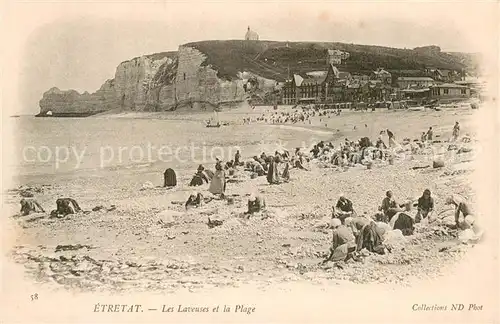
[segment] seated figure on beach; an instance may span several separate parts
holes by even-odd
[[[196,174],[193,177],[189,185],[190,186],[199,186],[209,182],[209,179],[205,172],[204,166],[200,164],[198,167]]]
[[[461,233],[460,233],[458,237],[461,242],[463,243],[467,243],[468,241],[472,241],[476,243],[478,243],[481,239],[484,233],[483,229],[478,224],[474,216],[470,215],[466,216],[468,217],[465,217],[463,222],[461,225],[461,229],[465,230]]]
[[[453,195],[447,198],[445,204],[446,205],[453,205],[455,208],[455,224],[457,228],[461,226],[459,220],[461,213],[464,218],[470,215],[473,215],[472,209],[470,205],[466,200],[465,198],[457,194],[453,194]]]
[[[253,172],[257,173],[258,176],[261,176],[266,175],[266,171],[263,166],[262,164],[257,161],[254,161],[253,168]]]
[[[224,166],[224,169],[227,170],[232,169],[234,166],[234,162],[232,159],[231,161],[227,161]]]
[[[369,138],[368,137],[364,137],[359,140],[359,146],[362,150],[362,148],[366,148],[372,146],[372,144]]]
[[[251,214],[260,212],[264,210],[266,206],[264,198],[258,195],[252,194],[251,194],[248,200],[247,209],[247,214]]]
[[[318,146],[317,145],[313,145],[315,146],[310,150],[310,153],[312,153],[314,158],[317,158],[320,152],[320,150]]]
[[[336,205],[332,207],[332,218],[336,218],[340,219],[343,224],[344,220],[348,217],[352,217],[356,215],[355,214],[353,207],[352,201],[347,198],[346,198],[344,194],[340,194],[337,202]]]
[[[192,192],[188,198],[185,204],[185,208],[187,209],[191,207],[200,207],[203,205],[204,199],[203,201],[203,196],[201,193],[193,192]]]
[[[342,225],[340,219],[332,219],[331,224],[332,229],[333,227],[332,238],[332,244],[330,249],[330,253],[328,257],[324,262],[332,261],[335,262],[342,261],[346,261],[356,250],[356,244],[354,235],[348,227],[344,225]]]
[[[305,162],[303,157],[300,153],[299,155],[296,155],[293,160],[294,162],[293,166],[296,168],[304,170],[308,171],[307,170],[307,168],[305,168],[304,163]]]
[[[290,160],[290,153],[286,150],[284,150],[282,155],[283,159],[287,161]]]
[[[268,170],[268,165],[265,159],[260,158],[256,156],[254,156],[253,159],[262,166],[265,172],[269,171]]]
[[[290,180],[290,176],[289,167],[290,167],[288,162],[284,162],[284,166],[283,170],[281,174],[281,177],[284,182],[288,182]]]
[[[237,166],[241,166],[242,164],[241,159],[241,155],[239,150],[237,150],[237,151],[234,158],[234,165]]]
[[[383,141],[382,136],[379,136],[376,143],[375,142],[375,147],[382,150],[382,149],[386,149],[387,147],[387,145],[385,145],[384,140]]]
[[[384,221],[389,222],[394,215],[398,212],[404,211],[403,210],[399,204],[394,199],[392,191],[387,191],[386,193],[386,197],[383,199],[381,207],[378,209],[383,212],[385,217]]]
[[[165,170],[164,175],[164,187],[175,187],[177,184],[177,178],[176,174],[174,170],[170,168],[169,168]]]
[[[361,163],[361,154],[357,152],[350,152],[348,160],[350,165],[354,166],[356,164]]]
[[[425,143],[427,139],[427,135],[426,132],[422,132],[420,139],[421,142],[424,143]]]
[[[349,217],[345,218],[344,223],[352,232],[356,238],[359,236],[360,232],[363,228],[365,226],[369,224],[372,220],[366,217],[360,216],[352,216],[354,217]]]
[[[21,209],[20,211],[22,216],[26,216],[30,214],[31,213],[45,212],[43,208],[41,206],[35,199],[31,198],[24,198],[20,200]]]
[[[410,200],[405,203],[405,210],[397,213],[392,217],[389,223],[390,227],[395,230],[397,229],[401,231],[404,236],[413,235],[414,229],[415,220],[410,214],[412,203]]]
[[[65,216],[69,214],[74,214],[82,211],[80,207],[76,201],[74,199],[70,198],[60,198],[56,200],[56,210],[51,211],[51,216],[58,216],[60,215]]]
[[[417,213],[415,218],[415,222],[418,223],[423,219],[427,218],[433,211],[434,209],[434,200],[431,195],[431,193],[429,189],[425,189],[422,196],[418,199],[417,209]]]
[[[385,254],[386,249],[383,243],[383,237],[387,230],[383,227],[378,225],[375,221],[371,221],[361,229],[356,239],[356,250],[359,251],[365,249],[371,252],[379,254]]]

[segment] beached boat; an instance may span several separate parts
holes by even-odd
[[[215,128],[221,127],[221,124],[219,120],[218,113],[217,111],[214,111],[214,116],[210,119],[207,122],[206,127],[217,127]]]
[[[413,111],[421,111],[425,110],[425,106],[422,103],[422,102],[415,100],[407,100],[406,102],[406,106],[408,110]]]

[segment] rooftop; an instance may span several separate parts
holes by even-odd
[[[433,87],[440,88],[466,88],[468,87],[459,84],[451,83],[446,83],[442,84],[438,84]]]
[[[428,77],[398,77],[397,81],[435,81],[432,78]]]

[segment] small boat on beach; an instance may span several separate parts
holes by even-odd
[[[213,117],[207,121],[206,126],[207,127],[214,127],[218,128],[221,127],[221,124],[219,120],[217,111],[214,111],[214,117]]]

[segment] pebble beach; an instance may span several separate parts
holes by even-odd
[[[269,186],[264,176],[251,179],[249,173],[240,168],[228,180],[226,195],[233,198],[231,202],[215,199],[199,208],[185,210],[183,204],[191,191],[196,190],[209,197],[208,185],[194,188],[187,186],[195,170],[180,170],[177,174],[178,185],[171,189],[161,188],[163,170],[156,170],[152,187],[141,185],[141,181],[135,181],[133,185],[115,185],[110,177],[107,186],[93,186],[91,180],[72,179],[45,183],[41,180],[18,184],[5,194],[10,214],[4,221],[15,233],[10,242],[9,258],[22,265],[28,277],[51,286],[86,291],[201,291],[250,285],[264,289],[285,282],[322,284],[327,282],[407,285],[441,276],[458,262],[474,246],[470,244],[457,244],[457,232],[444,226],[453,219],[453,210],[444,205],[444,199],[452,193],[461,194],[475,205],[476,197],[471,178],[475,169],[475,151],[464,154],[456,154],[441,168],[432,168],[433,152],[429,150],[418,154],[407,154],[392,165],[382,161],[369,169],[362,165],[347,168],[333,167],[311,159],[308,171],[292,168],[289,183]],[[417,199],[425,189],[431,189],[439,219],[431,223],[417,224],[415,234],[404,238],[389,255],[366,255],[361,262],[349,262],[341,267],[320,264],[327,254],[331,241],[331,231],[328,227],[331,209],[341,192],[351,199],[357,212],[371,216],[375,214],[387,190],[392,190],[397,200]],[[349,112],[327,120],[313,119],[311,124],[297,125],[269,125],[270,128],[303,128],[310,137],[341,141],[346,137],[355,141],[365,135],[375,139],[381,129],[390,128],[398,138],[416,138],[431,125],[435,130],[436,138],[443,141],[433,145],[446,147],[455,120],[461,123],[463,132],[476,139],[475,110],[464,109],[456,111],[422,111]],[[75,198],[87,213],[70,215],[59,219],[50,218],[49,213],[56,199],[63,196]],[[18,216],[20,193],[30,187],[36,198],[49,211],[27,216]],[[146,114],[96,116],[91,118],[121,118],[206,120],[207,115],[172,115]],[[272,108],[258,107],[254,110],[245,107],[222,115],[234,127],[250,127],[238,124],[241,118],[264,113]],[[251,192],[264,196],[268,207],[262,214],[245,217],[246,201]],[[208,217],[224,222],[221,226],[209,228],[207,222]],[[242,151],[244,161],[252,155]],[[209,162],[206,167],[214,169]]]

